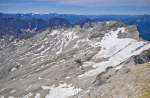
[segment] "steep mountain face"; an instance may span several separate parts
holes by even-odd
[[[140,69],[140,67],[136,67],[136,64],[139,64],[138,60],[141,59],[140,64],[143,63],[149,62],[149,54],[143,54],[143,51],[148,51],[150,48],[150,43],[139,38],[139,34],[135,26],[128,26],[122,23],[115,21],[111,21],[109,22],[98,22],[88,23],[81,27],[79,26],[64,28],[60,28],[54,29],[48,28],[39,32],[35,35],[26,39],[21,39],[15,38],[7,42],[6,37],[12,37],[8,35],[5,37],[1,38],[0,43],[5,43],[5,47],[1,47],[0,54],[0,96],[8,98],[76,98],[74,97],[81,98],[131,98],[137,95],[136,98],[146,98],[144,97],[140,97],[136,94],[140,92],[134,85],[136,75],[134,68]],[[149,81],[150,77],[144,74],[150,72],[148,63],[146,68],[148,68],[145,72],[141,71],[144,77],[142,77],[145,81]],[[137,85],[142,89],[146,86],[142,87],[141,88],[141,84]],[[140,83],[140,79],[139,81],[136,83]],[[131,73],[135,72],[135,74]]]

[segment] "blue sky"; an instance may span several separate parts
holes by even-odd
[[[124,14],[128,15],[141,14],[150,14],[150,0],[0,0],[0,12],[9,13],[47,13],[51,13],[70,14],[82,14],[87,15],[91,14],[95,15],[114,14]]]

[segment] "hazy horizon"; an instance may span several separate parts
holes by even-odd
[[[93,1],[85,0],[78,0],[74,1],[68,0],[60,0],[62,1],[56,0],[6,0],[1,0],[0,3],[0,12],[3,13],[30,13],[47,14],[51,13],[66,14],[85,15],[139,15],[150,14],[150,0],[121,0],[91,0]]]
[[[149,13],[147,14],[81,14],[71,13],[73,14],[69,13],[39,13],[29,12],[25,13],[21,12],[17,13],[19,12],[0,12],[2,14],[32,14],[37,15],[35,14],[40,15],[45,15],[52,14],[65,15],[73,15],[86,16],[139,16],[146,15],[150,15]]]

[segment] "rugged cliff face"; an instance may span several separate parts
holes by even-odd
[[[1,47],[0,54],[0,95],[5,97],[26,98],[85,98],[131,98],[139,92],[139,91],[134,84],[134,79],[137,74],[132,74],[132,69],[134,73],[134,68],[141,69],[137,64],[146,63],[144,62],[149,62],[149,55],[141,53],[150,49],[150,43],[146,41],[140,39],[138,32],[135,26],[128,26],[122,23],[114,21],[106,22],[90,23],[86,24],[82,27],[78,26],[67,28],[63,28],[51,30],[49,28],[39,33],[34,36],[27,39],[13,39],[13,41],[5,42],[6,39],[1,39],[1,43],[7,44],[3,47]],[[145,70],[142,74],[144,75],[143,79],[149,79],[145,74]],[[136,78],[140,80],[141,75]],[[149,66],[149,63],[148,63],[144,66]],[[146,73],[150,71],[147,68]],[[138,96],[137,96],[137,98],[143,98]]]
[[[145,51],[144,51],[139,55],[132,57],[134,58],[134,62],[137,64],[141,64],[145,63],[150,62],[150,49]]]

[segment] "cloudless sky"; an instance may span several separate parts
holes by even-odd
[[[46,13],[50,13],[69,14],[76,14],[87,15],[92,14],[94,15],[119,14],[133,15],[138,14],[138,15],[143,14],[150,14],[150,0],[0,0],[0,12],[9,13],[39,13],[41,14]]]

